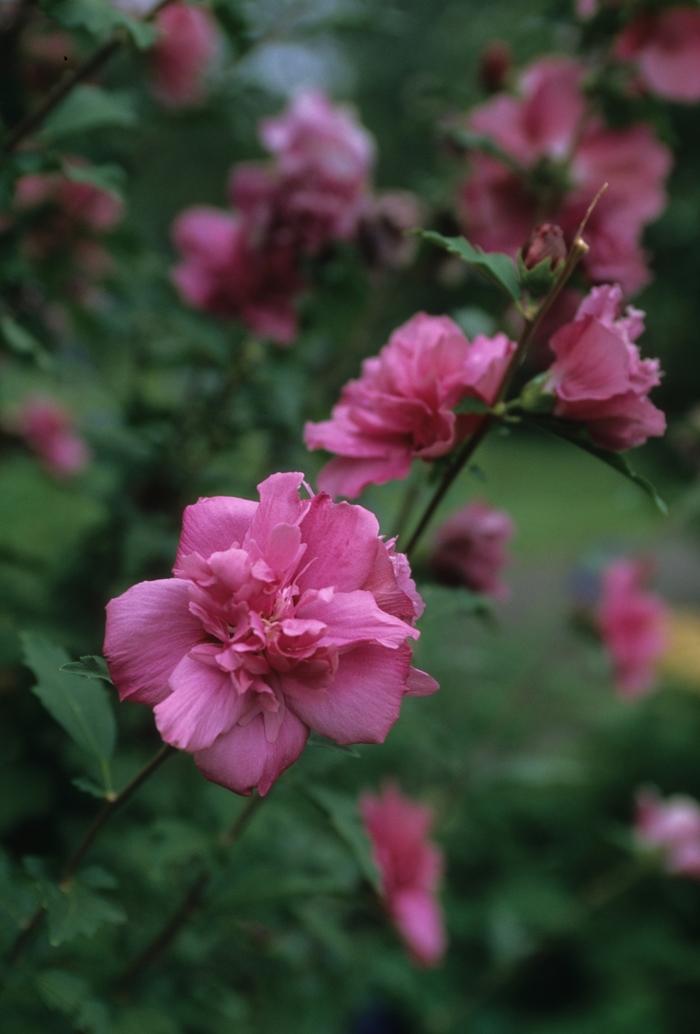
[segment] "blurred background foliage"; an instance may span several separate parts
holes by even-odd
[[[82,916],[82,923],[57,913],[24,962],[6,982],[0,1012],[4,1032],[309,1034],[332,1032],[532,1034],[695,1034],[700,993],[698,886],[642,867],[631,849],[632,800],[639,784],[700,796],[700,647],[697,462],[698,432],[687,418],[700,386],[695,340],[700,322],[697,108],[636,102],[676,154],[667,211],[647,233],[656,279],[635,302],[648,312],[645,353],[660,356],[666,375],[658,402],[669,414],[671,431],[637,463],[670,501],[671,517],[661,520],[643,494],[589,457],[532,435],[493,436],[442,509],[445,514],[477,494],[510,511],[516,522],[509,602],[484,621],[467,593],[428,585],[423,555],[416,564],[428,604],[417,658],[443,685],[435,698],[407,705],[385,747],[344,751],[312,746],[281,782],[235,852],[217,849],[217,832],[229,826],[242,802],[199,778],[186,754],[172,759],[106,832],[62,905]],[[46,152],[78,154],[116,172],[127,215],[109,240],[114,263],[95,305],[66,304],[60,289],[65,255],[39,271],[18,254],[12,234],[0,237],[3,278],[0,413],[7,415],[30,392],[57,396],[73,410],[95,455],[87,470],[70,483],[53,481],[14,437],[3,437],[0,464],[0,795],[0,940],[7,944],[98,805],[72,783],[90,766],[29,691],[33,680],[21,661],[20,631],[44,635],[74,657],[101,652],[104,601],[139,579],[168,575],[184,505],[203,494],[252,495],[257,481],[275,469],[304,469],[312,481],[321,461],[302,447],[302,422],[325,417],[345,380],[417,309],[457,315],[470,331],[496,326],[501,300],[477,278],[455,277],[426,245],[404,270],[370,270],[349,246],[324,257],[303,308],[300,339],[286,351],[182,306],[169,282],[171,220],[187,204],[223,204],[230,165],[261,156],[255,126],[299,86],[313,84],[353,104],[378,143],[376,184],[416,192],[435,226],[449,222],[464,162],[441,141],[442,120],[483,98],[476,69],[488,41],[507,40],[519,65],[545,52],[573,52],[581,42],[568,0],[373,3],[368,0],[221,0],[214,5],[227,39],[221,71],[205,106],[167,113],[145,87],[145,56],[123,47],[99,78],[113,105],[87,125],[57,112],[45,131]],[[444,967],[428,974],[412,970],[376,904],[364,872],[354,802],[359,792],[389,777],[436,808],[436,834],[447,858],[444,902],[451,945]],[[637,549],[655,557],[661,589],[684,624],[655,696],[632,704],[615,699],[606,660],[570,620],[575,588],[598,557]],[[115,989],[114,978],[134,958],[204,864],[215,872],[206,901],[167,957]],[[158,745],[150,714],[119,707],[113,783],[123,785]],[[362,498],[389,533],[400,506],[403,486],[389,485]],[[12,125],[30,102],[9,65],[2,114]],[[102,38],[84,25],[73,32],[84,55]],[[333,786],[332,806],[313,797],[317,787]],[[65,5],[46,3],[46,17],[65,17]]]

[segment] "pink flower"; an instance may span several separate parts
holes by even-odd
[[[616,56],[633,62],[643,82],[651,92],[670,100],[687,103],[697,102],[700,98],[700,10],[689,6],[670,7],[655,13],[641,14],[626,26],[618,38],[615,49]]]
[[[88,447],[75,430],[72,418],[66,409],[57,402],[48,398],[32,397],[25,400],[15,421],[15,429],[25,440],[28,446],[36,453],[46,470],[56,478],[63,479],[71,477],[79,473],[89,462],[90,454]]]
[[[105,652],[121,700],[131,699],[153,707],[158,730],[165,742],[194,754],[196,764],[207,778],[244,795],[256,787],[262,795],[303,750],[310,729],[341,743],[382,742],[397,719],[404,695],[432,693],[438,686],[428,675],[411,668],[410,640],[418,637],[414,624],[422,608],[405,559],[379,537],[376,518],[362,507],[334,503],[323,493],[303,501],[299,496],[302,473],[274,474],[259,486],[260,502],[224,497],[204,499],[186,509],[173,578],[139,583],[108,604]]]
[[[644,313],[629,306],[622,314],[622,292],[618,286],[603,285],[592,290],[579,307],[575,319],[557,331],[549,342],[556,359],[547,373],[546,388],[556,397],[555,416],[584,423],[595,444],[611,450],[624,450],[643,444],[649,437],[664,435],[666,417],[647,397],[650,390],[660,383],[659,360],[641,358],[635,342],[644,329]]]
[[[463,585],[476,592],[483,592],[499,598],[507,597],[509,591],[499,578],[508,558],[506,547],[514,533],[513,521],[507,513],[492,507],[484,501],[474,501],[451,516],[438,530],[430,563],[437,580],[449,585]]]
[[[63,229],[75,232],[78,228],[100,234],[106,233],[114,228],[123,216],[123,205],[118,196],[91,183],[74,181],[61,173],[37,173],[24,175],[18,180],[15,195],[15,205],[21,209],[36,208],[43,205],[51,208],[64,218]],[[88,165],[81,160],[71,158],[66,164],[79,168]]]
[[[294,250],[288,246],[261,246],[256,243],[246,222],[236,215],[217,209],[200,206],[187,209],[178,216],[172,227],[173,240],[183,259],[172,272],[172,278],[183,300],[194,307],[224,318],[239,318],[254,331],[280,344],[289,344],[296,336],[297,320],[294,301],[302,286]]]
[[[543,217],[561,226],[569,244],[594,195],[606,181],[609,188],[600,200],[587,227],[586,239],[591,247],[583,262],[589,277],[595,281],[615,278],[631,294],[649,280],[646,258],[640,244],[643,228],[660,214],[665,204],[664,183],[671,165],[670,153],[644,124],[622,129],[608,129],[587,107],[582,88],[584,68],[572,59],[548,58],[531,65],[521,77],[518,97],[501,93],[475,109],[468,120],[468,129],[493,141],[515,163],[515,167],[491,155],[477,154],[471,159],[469,175],[461,190],[460,213],[468,237],[487,250],[500,250],[515,255]]]
[[[666,608],[661,598],[644,588],[647,570],[643,562],[621,559],[611,564],[603,573],[602,591],[597,610],[597,622],[602,639],[613,663],[615,682],[622,695],[632,698],[645,694],[653,687],[657,664],[663,654],[666,644]]]
[[[586,19],[593,17],[597,13],[599,0],[575,0],[575,10],[579,18]]]
[[[700,879],[700,805],[692,798],[679,795],[672,796],[663,801],[653,792],[645,790],[638,792],[636,799],[635,832],[641,846],[660,852],[666,871],[671,874]]]
[[[438,848],[427,838],[433,818],[429,809],[402,795],[395,785],[387,785],[379,796],[364,795],[360,801],[360,809],[368,835],[372,843],[374,860],[380,874],[382,896],[389,915],[415,962],[421,966],[432,967],[438,965],[447,949],[443,918],[437,896],[442,870],[442,855]]]
[[[361,377],[346,384],[329,420],[305,425],[305,442],[310,449],[323,448],[337,455],[319,474],[319,483],[326,492],[355,497],[367,486],[406,477],[414,457],[431,460],[447,454],[459,440],[475,429],[482,418],[453,411],[462,398],[477,398],[488,404],[494,402],[516,345],[500,333],[491,339],[480,335],[470,344],[453,320],[419,313],[396,330],[378,356],[364,360]]]
[[[261,141],[276,159],[273,168],[258,165],[246,166],[234,172],[231,182],[231,200],[245,215],[252,214],[259,224],[262,215],[266,223],[283,227],[307,253],[313,254],[331,241],[350,237],[354,233],[369,190],[369,179],[374,157],[374,146],[371,137],[348,110],[334,105],[319,91],[308,91],[297,95],[281,115],[263,121],[260,130]]]
[[[162,103],[173,108],[194,106],[204,98],[206,76],[216,58],[219,48],[219,34],[216,22],[208,10],[198,6],[177,2],[171,3],[158,13],[155,20],[159,35],[152,51],[152,69],[153,89],[156,96]]]

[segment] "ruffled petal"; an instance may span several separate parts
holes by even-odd
[[[339,592],[310,590],[301,600],[296,610],[296,617],[324,623],[325,629],[319,644],[342,648],[359,642],[373,642],[386,647],[395,648],[403,644],[407,638],[419,638],[419,631],[401,619],[380,609],[372,593],[365,590],[355,590],[351,592]]]
[[[255,515],[258,505],[255,501],[229,497],[210,497],[201,499],[196,503],[187,507],[184,512],[182,530],[174,567],[178,567],[184,557],[192,553],[197,552],[207,559],[212,553],[227,551],[234,542],[241,543]]]
[[[201,624],[189,611],[189,582],[174,578],[139,583],[108,603],[104,651],[112,678],[122,700],[129,698],[153,706],[168,694],[168,681],[175,668],[192,647],[205,637]]]
[[[393,650],[375,645],[365,645],[342,655],[332,684],[326,689],[300,689],[296,686],[284,686],[287,704],[306,724],[319,733],[341,744],[383,742],[399,715],[402,698],[405,693],[411,654],[408,646]]]
[[[196,765],[206,778],[237,793],[247,795],[256,788],[263,797],[276,780],[301,754],[308,736],[308,728],[293,714],[287,709],[274,742],[269,742],[266,736],[263,716],[259,715],[248,724],[235,726],[206,749],[194,754]]]
[[[170,694],[155,707],[154,712],[157,727],[164,741],[175,747],[192,752],[211,746],[218,736],[228,731],[240,715],[242,707],[241,698],[234,687],[229,673],[186,656],[179,663],[170,678]]]
[[[411,466],[411,453],[407,452],[395,453],[379,458],[362,458],[336,457],[323,467],[317,478],[320,489],[332,496],[343,496],[355,499],[369,484],[383,484],[390,481],[403,479],[409,474]]]
[[[312,499],[309,509],[301,524],[301,530],[307,549],[304,559],[305,572],[296,580],[301,590],[331,586],[340,591],[349,591],[361,587],[371,575],[377,550],[379,527],[375,516],[365,508],[345,503],[335,504],[326,494],[319,494]]]

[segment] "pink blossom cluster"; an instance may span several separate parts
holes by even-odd
[[[646,694],[653,688],[657,667],[666,647],[666,625],[667,609],[662,599],[645,588],[648,573],[646,564],[638,560],[620,559],[609,565],[603,573],[602,588],[596,615],[598,629],[612,662],[616,687],[624,697],[633,698]]]
[[[372,844],[374,860],[380,874],[381,892],[387,911],[415,963],[426,968],[438,965],[447,949],[443,917],[437,895],[443,866],[442,853],[429,838],[432,815],[430,809],[403,795],[395,785],[387,785],[378,796],[367,794],[360,799],[360,808],[365,827]]]
[[[74,180],[62,172],[28,174],[23,176],[17,182],[14,200],[14,212],[27,218],[29,223],[22,239],[22,246],[28,258],[34,261],[59,260],[63,263],[68,254],[77,281],[74,286],[79,293],[83,292],[85,285],[100,280],[112,266],[109,254],[100,240],[118,225],[123,215],[123,203],[117,195],[91,183]],[[71,158],[65,161],[65,168],[90,168],[83,159]]]
[[[508,590],[501,578],[502,571],[507,561],[507,545],[514,533],[514,524],[509,514],[493,507],[483,500],[476,500],[458,511],[442,524],[436,535],[430,559],[431,570],[436,580],[449,585],[462,585],[475,592],[485,593],[499,599],[507,598]]]
[[[86,444],[75,428],[73,419],[67,409],[53,399],[33,396],[24,401],[13,423],[13,429],[24,438],[29,448],[33,450],[48,473],[59,479],[69,478],[79,473],[89,462],[90,452]]]
[[[640,14],[627,25],[616,41],[615,56],[632,63],[642,84],[649,92],[669,100],[685,103],[693,103],[700,100],[700,9],[686,5]]]
[[[604,183],[608,184],[587,225],[586,238],[590,248],[582,264],[592,281],[618,281],[628,295],[637,291],[649,280],[648,262],[640,242],[644,228],[662,212],[666,201],[664,186],[671,164],[670,153],[646,124],[610,129],[590,107],[583,90],[585,68],[572,58],[547,57],[531,65],[521,74],[516,94],[499,93],[472,111],[466,122],[467,130],[498,148],[503,157],[484,151],[473,154],[459,197],[459,215],[467,237],[488,251],[505,251],[515,256],[543,217],[561,227],[569,244],[591,201]]]
[[[356,497],[368,484],[381,484],[407,476],[414,458],[434,460],[449,453],[456,443],[474,431],[484,417],[454,411],[461,401],[471,398],[489,404],[495,400],[516,346],[503,333],[493,337],[479,336],[470,343],[455,322],[448,318],[419,313],[396,330],[377,356],[364,360],[361,376],[345,385],[329,420],[305,425],[305,442],[310,449],[324,449],[336,455],[319,473],[319,485],[330,494]]]
[[[659,853],[664,867],[669,874],[700,879],[700,804],[692,798],[680,795],[673,795],[664,800],[652,791],[642,790],[636,796],[635,832],[639,843],[645,848]]]
[[[556,397],[555,415],[584,425],[597,445],[612,450],[625,450],[642,444],[650,437],[663,435],[666,425],[665,416],[648,398],[649,392],[661,382],[660,365],[658,359],[642,359],[635,342],[644,330],[644,312],[632,307],[623,308],[622,291],[618,285],[602,285],[593,289],[581,303],[573,320],[563,326],[551,337],[550,346],[555,358],[545,377],[545,389]]]
[[[334,503],[324,493],[301,499],[302,473],[274,473],[259,486],[260,502],[224,497],[203,499],[186,509],[172,578],[139,583],[109,603],[104,648],[113,679],[122,700],[130,699],[151,706],[163,741],[192,753],[204,776],[238,793],[267,792],[274,781],[301,754],[311,729],[341,744],[382,742],[398,717],[404,696],[432,694],[438,686],[428,675],[412,667],[410,642],[419,636],[414,623],[424,609],[405,557],[380,538],[376,518],[363,507]]]
[[[292,342],[298,329],[295,302],[303,287],[302,263],[335,241],[349,238],[355,233],[369,197],[369,178],[374,156],[373,141],[349,110],[333,105],[320,91],[307,91],[296,96],[281,115],[261,122],[260,140],[273,158],[270,164],[246,163],[233,168],[228,191],[234,211],[197,207],[185,210],[173,223],[173,240],[182,258],[172,274],[182,299],[192,306],[219,316],[240,318],[252,329],[283,345]]]

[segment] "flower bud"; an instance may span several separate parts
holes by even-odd
[[[523,263],[527,269],[532,269],[549,258],[553,270],[566,260],[567,248],[563,231],[560,226],[552,223],[543,223],[535,228],[522,250]]]
[[[478,76],[481,86],[489,93],[497,93],[506,87],[512,65],[512,57],[509,45],[502,40],[494,40],[487,45],[482,52],[479,59]]]

